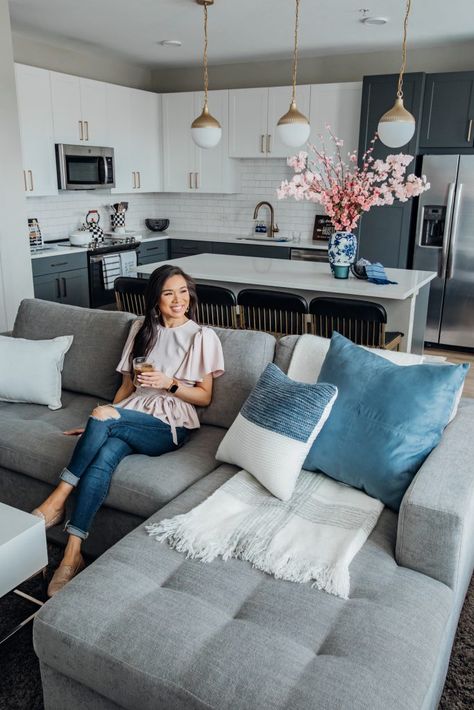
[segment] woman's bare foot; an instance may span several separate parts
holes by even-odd
[[[47,591],[49,598],[61,590],[70,580],[84,569],[85,565],[81,552],[82,539],[76,536],[70,534],[65,550],[63,558],[59,566],[56,570],[52,578]]]

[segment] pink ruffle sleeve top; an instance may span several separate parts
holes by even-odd
[[[155,344],[147,354],[147,361],[153,362],[154,368],[177,380],[181,386],[192,387],[210,373],[215,379],[224,373],[224,362],[222,348],[219,338],[211,328],[201,326],[189,319],[184,325],[172,328],[166,328],[157,323],[157,336]],[[130,396],[120,402],[116,406],[143,412],[156,417],[170,425],[174,443],[177,444],[176,427],[184,427],[190,429],[198,428],[200,424],[195,406],[162,389],[138,386]],[[139,319],[132,324],[128,338],[125,344],[121,359],[116,369],[123,374],[130,374],[130,356],[135,338],[144,320]]]

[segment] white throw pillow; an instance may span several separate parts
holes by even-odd
[[[61,374],[65,355],[72,343],[73,335],[67,335],[48,340],[29,340],[0,335],[0,401],[32,403],[46,405],[53,410],[61,408]]]
[[[270,493],[284,501],[290,500],[307,454],[329,415],[337,395],[337,388],[329,384],[303,384],[290,379],[274,364],[269,363],[221,443],[216,454],[216,459],[237,465],[253,475]]]

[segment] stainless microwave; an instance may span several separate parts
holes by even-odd
[[[79,145],[55,144],[58,184],[59,190],[88,190],[100,188],[110,188],[115,187],[115,173],[114,148]]]

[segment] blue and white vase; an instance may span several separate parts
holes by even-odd
[[[357,238],[353,233],[345,231],[336,231],[330,237],[328,245],[328,257],[331,268],[334,274],[334,266],[348,266],[347,270],[356,261],[357,249]]]

